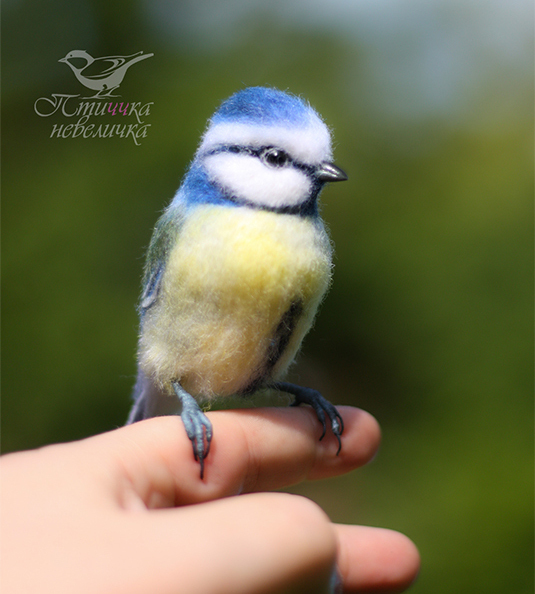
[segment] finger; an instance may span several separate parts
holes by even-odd
[[[209,462],[216,470],[220,464],[224,469],[226,460],[240,460],[245,465],[240,469],[243,480],[242,491],[247,492],[277,489],[304,481],[333,477],[349,472],[369,462],[376,454],[380,441],[380,429],[375,419],[367,412],[351,407],[337,407],[343,418],[345,429],[342,436],[342,448],[337,456],[338,444],[336,437],[330,432],[320,441],[322,429],[315,412],[310,408],[270,408],[233,411],[233,417],[218,412],[214,422],[220,421],[218,431],[221,435],[214,458]],[[236,420],[241,427],[241,443],[236,437]]]
[[[179,417],[161,417],[140,422],[94,438],[107,450],[107,458],[120,464],[128,478],[126,484],[131,486],[147,507],[163,507],[209,500],[233,494],[276,489],[308,479],[324,478],[345,473],[368,462],[376,452],[380,439],[380,430],[374,418],[366,412],[350,407],[339,407],[345,424],[340,455],[336,456],[337,444],[333,435],[319,442],[321,427],[311,409],[272,408],[237,410],[209,413],[214,429],[214,434],[210,454],[206,459],[204,480],[200,481],[198,464],[193,457],[189,440]]]
[[[335,530],[321,509],[309,500],[298,496],[280,493],[262,493],[229,498],[197,505],[136,515],[128,514],[123,516],[124,526],[115,532],[124,540],[115,544],[122,552],[121,561],[125,565],[119,568],[115,559],[110,575],[127,576],[132,585],[123,591],[136,592],[176,592],[249,593],[290,592],[327,593],[329,580],[336,559],[337,545]]]
[[[338,569],[341,576],[345,593],[358,592],[401,592],[410,586],[417,577],[420,565],[420,556],[414,544],[403,534],[386,529],[358,526],[336,525],[339,542]]]

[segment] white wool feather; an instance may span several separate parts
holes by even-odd
[[[218,153],[205,159],[205,165],[210,178],[231,194],[252,203],[267,207],[273,207],[296,206],[309,198],[311,189],[311,182],[307,175],[300,170],[290,166],[277,168],[265,164],[258,158],[252,155],[231,153]]]
[[[317,165],[324,161],[332,159],[331,138],[328,128],[319,119],[315,119],[305,128],[260,126],[241,123],[223,123],[210,126],[207,130],[198,151],[199,156],[221,145],[238,145],[255,147],[272,146],[286,150],[295,159],[305,164]]]

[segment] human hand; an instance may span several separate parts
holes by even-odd
[[[368,413],[349,407],[339,407],[345,426],[342,452],[336,457],[337,444],[332,434],[318,443],[319,425],[311,409],[276,408],[237,410],[209,413],[216,435],[206,465],[205,479],[201,482],[189,441],[178,417],[158,417],[77,442],[3,456],[0,463],[2,474],[2,567],[2,593],[79,594],[253,594],[283,592],[328,592],[329,577],[336,562],[346,592],[398,592],[409,586],[418,572],[419,556],[412,542],[398,532],[368,527],[333,525],[315,503],[297,495],[265,492],[305,480],[341,475],[370,461],[381,440],[377,423]]]

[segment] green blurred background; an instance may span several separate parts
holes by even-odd
[[[136,307],[144,252],[155,220],[175,192],[209,116],[223,99],[246,85],[272,85],[307,97],[335,131],[337,161],[351,178],[323,192],[324,214],[337,248],[334,284],[292,377],[318,387],[334,402],[362,406],[379,418],[384,434],[380,455],[369,466],[342,478],[299,486],[297,490],[318,501],[335,521],[391,527],[410,535],[422,553],[422,569],[414,593],[533,593],[533,8],[529,0],[389,0],[287,0],[283,2],[194,0],[68,1],[6,0],[3,4],[3,302],[2,452],[76,439],[120,426],[126,418],[135,371]],[[61,59],[72,49],[84,49],[95,57],[150,52],[155,56],[131,67],[120,89],[120,101],[152,103],[147,136],[137,147],[131,138],[50,138],[52,126],[76,121],[57,114],[45,119],[34,113],[35,100],[55,93],[88,94]],[[95,122],[118,123],[110,115]]]

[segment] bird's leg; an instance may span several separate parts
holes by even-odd
[[[335,407],[321,395],[318,391],[286,382],[276,382],[273,387],[287,393],[291,394],[296,398],[290,406],[297,406],[301,404],[309,404],[314,410],[323,427],[323,431],[320,440],[322,440],[326,432],[326,426],[325,413],[329,417],[333,433],[338,441],[338,446],[337,456],[341,449],[341,436],[344,429],[343,420]]]
[[[103,98],[107,98],[120,97],[120,95],[112,95],[111,92],[119,88],[119,85],[109,88],[105,85],[104,84],[104,88],[100,90],[94,95],[90,97],[85,97],[88,98],[96,98],[98,99]]]
[[[120,87],[117,84],[116,86],[109,88],[105,87],[103,90],[102,94],[99,96],[104,97],[118,97],[121,95],[112,95],[111,93]]]
[[[181,417],[188,437],[192,443],[195,460],[199,461],[200,467],[200,478],[203,479],[204,473],[204,460],[208,455],[212,438],[212,424],[200,408],[196,400],[187,392],[182,387],[178,382],[173,382],[172,386],[182,405]]]

